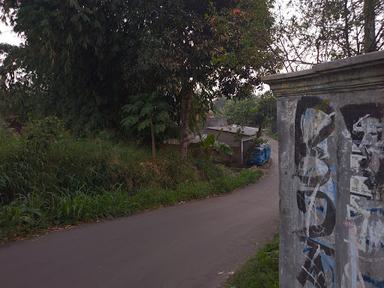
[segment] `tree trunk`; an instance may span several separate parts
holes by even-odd
[[[364,52],[367,53],[372,52],[377,50],[375,36],[375,4],[376,0],[364,0]]]
[[[154,125],[152,119],[150,125],[151,131],[152,153],[152,158],[155,163],[157,159],[156,147],[155,138],[155,136]]]
[[[262,137],[263,133],[263,128],[264,126],[262,122],[259,124],[259,125],[256,137],[258,138],[258,139]]]
[[[188,153],[188,148],[190,132],[190,127],[189,123],[190,115],[192,108],[193,92],[192,88],[188,90],[182,94],[181,105],[181,114],[180,137],[180,141],[181,157],[186,160]]]
[[[350,38],[350,26],[349,15],[350,13],[348,7],[348,0],[344,0],[343,14],[344,20],[344,31],[345,45],[344,50],[345,50],[348,57],[351,57],[352,55],[351,51]]]

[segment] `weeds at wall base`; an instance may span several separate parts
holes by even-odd
[[[279,288],[279,237],[275,236],[273,240],[259,251],[258,251],[256,255],[252,257],[232,276],[228,280],[224,288]]]

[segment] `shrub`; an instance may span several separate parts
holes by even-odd
[[[148,153],[130,145],[114,144],[96,139],[76,139],[68,135],[56,118],[48,118],[43,121],[37,121],[28,125],[21,136],[11,134],[4,131],[0,133],[1,140],[0,147],[0,204],[6,204],[19,198],[26,197],[31,194],[47,195],[51,194],[66,195],[75,194],[79,192],[94,194],[107,190],[112,190],[117,186],[123,186],[125,190],[130,190],[143,185],[147,185],[157,174],[145,165]]]
[[[181,201],[205,197],[209,195],[228,192],[238,187],[255,181],[261,174],[245,170],[240,173],[235,173],[221,165],[216,165],[206,158],[183,161],[176,152],[165,150],[159,157],[156,163],[152,161],[150,151],[125,143],[117,143],[98,138],[79,139],[73,138],[56,118],[47,118],[27,125],[22,135],[16,135],[0,129],[0,239],[11,239],[19,235],[25,235],[37,230],[45,229],[53,225],[64,225],[104,218],[128,215],[139,211],[164,205],[171,205]]]
[[[149,187],[139,189],[131,193],[118,188],[114,190],[101,192],[98,194],[89,194],[82,192],[73,193],[69,195],[64,195],[50,194],[44,197],[40,195],[32,194],[25,198],[16,200],[7,205],[0,206],[0,243],[14,238],[20,236],[28,235],[34,232],[46,229],[52,226],[72,225],[81,222],[93,221],[104,218],[126,216],[137,212],[162,206],[166,206],[175,204],[181,201],[185,201],[204,198],[209,196],[228,192],[238,187],[254,182],[262,174],[249,170],[245,170],[237,174],[232,174],[225,178],[221,178],[223,182],[218,179],[214,181],[192,181],[178,184],[172,189]]]
[[[28,153],[34,153],[45,154],[52,144],[65,137],[66,133],[63,122],[56,117],[48,117],[42,120],[34,120],[27,124],[24,130],[21,138],[25,141],[25,145]]]

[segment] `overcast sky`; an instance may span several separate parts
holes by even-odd
[[[11,27],[5,25],[4,23],[0,22],[0,43],[7,43],[11,44],[16,45],[20,44],[22,41],[20,37],[14,33],[13,32]]]

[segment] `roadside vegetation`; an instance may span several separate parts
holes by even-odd
[[[154,162],[149,148],[139,148],[133,144],[107,139],[109,137],[74,138],[64,128],[60,120],[51,117],[46,119],[29,123],[20,136],[5,129],[0,129],[0,242],[5,242],[19,237],[38,233],[50,227],[60,227],[85,222],[128,215],[148,209],[175,204],[182,201],[192,200],[229,192],[238,187],[254,182],[261,176],[261,171],[247,170],[235,172],[221,165],[214,163],[197,150],[187,161],[181,160],[178,150],[162,146],[158,159]]]
[[[50,227],[71,225],[82,222],[127,215],[148,209],[227,192],[255,181],[262,173],[250,170],[234,171],[215,162],[222,153],[231,154],[231,149],[209,136],[199,145],[190,145],[191,139],[200,134],[216,97],[236,98],[249,96],[261,82],[261,76],[276,69],[280,66],[270,47],[273,41],[272,1],[266,0],[219,1],[191,0],[157,1],[122,1],[50,0],[24,1],[0,0],[1,23],[8,24],[24,40],[18,47],[0,42],[0,120],[3,124],[0,134],[0,242],[35,233]],[[166,141],[180,145],[165,146]]]
[[[230,100],[226,101],[225,105],[220,113],[226,117],[231,124],[236,124],[242,126],[251,126],[259,128],[258,137],[261,137],[264,132],[276,133],[277,129],[276,123],[277,119],[277,98],[269,91],[261,95],[257,96],[253,94],[244,99]]]
[[[51,0],[23,1],[5,0],[0,2],[1,21],[13,24],[13,30],[26,40],[21,46],[0,45],[0,112],[7,118],[16,118],[20,123],[32,116],[57,116],[77,134],[82,135],[105,129],[129,133],[136,139],[143,137],[151,140],[153,158],[157,157],[156,148],[163,138],[176,131],[174,138],[180,139],[180,155],[187,159],[190,134],[201,128],[200,122],[211,109],[213,100],[219,96],[230,98],[247,97],[261,82],[261,76],[278,68],[279,64],[271,48],[273,40],[273,20],[271,12],[272,2],[268,0],[216,1],[196,0],[150,1],[122,1]]]
[[[279,288],[279,271],[278,267],[279,261],[279,240],[276,235],[272,242],[268,244],[247,261],[228,281],[226,284],[226,288]]]
[[[0,23],[8,25],[24,40],[17,46],[0,42],[0,120],[5,128],[0,131],[0,242],[55,225],[66,225],[108,217],[127,215],[150,208],[226,192],[255,180],[260,174],[246,170],[236,173],[212,162],[212,155],[229,150],[212,138],[206,138],[202,154],[189,150],[191,138],[201,132],[204,121],[212,110],[214,100],[219,97],[230,99],[226,111],[228,119],[240,125],[253,125],[263,129],[275,130],[276,107],[274,98],[270,93],[256,100],[252,97],[263,76],[284,69],[288,71],[316,63],[384,49],[383,19],[384,5],[367,0],[335,1],[289,1],[295,11],[301,11],[300,16],[282,11],[270,0],[216,0],[130,1],[44,0],[26,1],[4,0],[0,2]],[[163,140],[175,140],[180,144],[178,150],[162,147]],[[135,143],[143,143],[139,149]],[[288,15],[290,19],[279,19]]]

